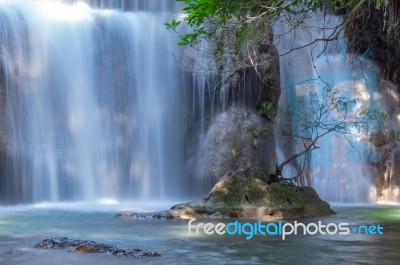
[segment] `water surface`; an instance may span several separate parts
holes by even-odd
[[[310,236],[290,236],[284,241],[277,237],[257,236],[247,242],[244,236],[222,236],[188,235],[187,230],[187,221],[179,220],[140,220],[124,219],[113,217],[121,209],[126,210],[128,206],[114,205],[75,207],[71,205],[59,205],[55,207],[48,205],[39,205],[35,207],[31,206],[6,207],[0,208],[0,264],[22,265],[27,264],[61,264],[141,264],[333,264],[399,264],[400,254],[398,250],[400,246],[400,210],[398,206],[335,206],[338,215],[302,221],[309,222],[320,220],[324,223],[335,222],[347,222],[352,225],[371,224],[381,224],[384,228],[384,235],[370,235],[324,236],[320,235]],[[74,252],[70,249],[48,250],[36,249],[32,247],[41,240],[57,236],[65,236],[76,239],[92,240],[125,248],[140,248],[146,251],[155,251],[160,253],[163,257],[134,260],[124,257],[116,257],[109,254],[82,254]],[[153,211],[164,209],[165,205],[137,204],[133,207],[141,211],[145,207]]]

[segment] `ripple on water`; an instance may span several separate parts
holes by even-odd
[[[132,264],[132,260],[128,258],[94,254],[84,254],[72,253],[65,249],[55,250],[38,250],[31,247],[43,239],[59,236],[65,236],[78,239],[91,240],[124,248],[137,248],[160,253],[163,257],[135,261],[136,264],[260,264],[321,264],[321,260],[326,264],[352,264],[356,261],[366,264],[398,264],[400,244],[399,240],[400,236],[399,222],[385,222],[385,235],[379,236],[352,235],[348,237],[332,236],[292,236],[283,242],[279,237],[258,236],[247,242],[243,236],[192,236],[187,234],[187,221],[177,220],[136,220],[116,218],[114,216],[120,209],[104,211],[89,211],[55,208],[27,208],[23,210],[18,207],[14,210],[10,207],[5,215],[0,210],[0,264],[26,265],[47,264],[50,259],[53,265],[69,264],[86,265],[91,264],[98,265],[103,264],[114,265]],[[370,218],[384,209],[399,209],[393,206],[385,208],[379,207],[336,207],[337,215],[322,218],[303,220],[308,222],[320,220],[325,223],[332,222],[348,222],[354,225],[380,223],[379,217]],[[6,255],[5,251],[12,249],[23,249],[23,253],[16,255]]]

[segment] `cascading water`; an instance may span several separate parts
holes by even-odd
[[[184,132],[184,113],[182,107],[184,79],[171,53],[180,56],[174,34],[165,30],[164,23],[174,17],[175,13],[161,11],[170,10],[173,1],[143,1],[131,1],[129,8],[145,10],[150,7],[157,7],[159,12],[125,12],[108,9],[95,9],[84,3],[76,1],[0,1],[0,42],[2,123],[0,138],[7,148],[7,176],[1,176],[3,198],[15,201],[45,201],[143,198],[161,198],[182,196],[185,189]],[[100,7],[113,7],[113,1],[105,1]],[[115,9],[128,8],[119,2]]]
[[[176,16],[176,1],[71,0],[59,1],[11,1],[0,1],[0,103],[0,156],[6,156],[0,164],[0,170],[6,174],[0,177],[0,199],[12,202],[29,201],[91,200],[103,198],[121,199],[182,197],[189,186],[186,169],[187,155],[196,151],[188,150],[188,139],[199,133],[205,135],[219,109],[226,110],[229,92],[222,89],[218,100],[215,77],[183,73],[178,69],[182,49],[176,45],[177,39],[173,32],[168,32],[162,24]],[[290,53],[280,56],[282,93],[280,107],[296,105],[296,98],[311,99],[315,94],[307,90],[326,84],[345,86],[344,94],[349,93],[354,84],[362,88],[355,91],[359,98],[365,95],[364,106],[370,107],[376,104],[376,69],[366,61],[357,63],[348,59],[344,46],[337,42],[326,43],[322,41],[307,45],[315,40],[330,36],[334,27],[340,23],[340,17],[318,14],[305,20],[305,27],[287,31],[283,22],[276,25],[274,31],[282,36],[276,41],[280,54]],[[373,200],[374,186],[365,164],[379,159],[372,147],[362,139],[353,138],[354,149],[341,135],[333,134],[319,142],[321,148],[313,153],[309,161],[307,173],[311,176],[311,183],[326,200],[344,202],[364,202]],[[286,137],[278,137],[277,157],[279,162],[297,150],[296,139],[288,144]],[[284,174],[296,173],[300,164],[293,163]],[[192,53],[183,60],[209,60]],[[186,93],[191,94],[191,107],[186,106]],[[191,134],[186,131],[193,126]]]
[[[324,87],[330,86],[333,91],[338,91],[345,97],[350,97],[357,101],[357,106],[350,111],[356,112],[362,108],[369,109],[378,109],[379,96],[377,92],[377,70],[362,56],[356,59],[350,59],[351,55],[346,53],[345,41],[343,37],[336,41],[323,41],[335,36],[334,30],[341,24],[341,17],[319,13],[316,13],[304,20],[304,26],[291,30],[283,21],[277,24],[274,29],[276,35],[281,35],[275,40],[280,53],[282,94],[280,100],[280,107],[292,111],[300,102],[312,104],[312,99],[321,97]],[[319,149],[313,151],[309,156],[306,172],[310,177],[311,185],[318,191],[322,198],[332,202],[370,202],[375,200],[376,191],[366,163],[379,161],[379,154],[375,148],[360,136],[354,135],[346,138],[340,133],[334,132],[320,139],[318,143]],[[278,137],[278,160],[283,160],[293,154],[297,148],[296,139],[291,143],[287,144],[288,137]],[[296,122],[292,115],[291,122],[292,130],[296,130]],[[331,113],[334,121],[336,113]],[[296,167],[292,175],[297,174]],[[282,115],[279,119],[285,119]]]

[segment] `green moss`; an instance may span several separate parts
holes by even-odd
[[[297,187],[289,185],[276,184],[272,184],[270,189],[269,192],[272,203],[281,204],[285,203],[290,202],[295,206],[303,205],[307,202],[306,201],[301,194]]]
[[[303,207],[309,201],[319,201],[318,195],[315,194],[307,190],[300,190],[300,188],[284,182],[275,183],[271,185],[267,185],[265,181],[271,173],[270,170],[263,168],[255,168],[249,171],[237,173],[222,180],[219,186],[213,190],[211,197],[213,202],[219,204],[231,207],[246,204],[259,205],[257,206],[273,205],[277,206],[290,205],[294,207]]]
[[[222,204],[228,206],[240,205],[242,203],[242,199],[239,192],[236,191],[231,189],[232,190],[230,190],[226,192],[222,192],[220,191],[216,193],[214,193],[213,198],[214,202],[220,204]]]
[[[217,203],[219,203],[230,206],[239,204],[241,201],[241,199],[239,195],[240,191],[238,188],[239,184],[237,178],[234,177],[225,181],[223,184],[224,187],[213,192],[212,197],[213,201]]]
[[[246,194],[243,195],[246,195],[248,197],[249,203],[258,203],[266,195],[266,191],[263,187],[262,183],[261,183],[255,179],[253,181],[249,182],[245,189]]]
[[[259,179],[264,182],[266,182],[270,174],[272,174],[272,171],[268,169],[264,168],[254,168],[249,172],[248,176],[254,178]]]
[[[185,206],[186,210],[186,216],[196,216],[196,214],[218,216],[225,216],[233,218],[259,218],[263,216],[267,218],[282,218],[289,219],[307,216],[316,216],[334,214],[327,203],[322,201],[314,190],[306,187],[300,188],[284,181],[280,181],[269,185],[262,180],[269,177],[270,170],[263,168],[252,168],[254,169],[235,172],[230,172],[225,175],[220,180],[213,188],[209,195],[202,200],[194,202]]]
[[[223,184],[224,187],[213,192],[212,198],[215,202],[224,204],[229,206],[240,205],[246,203],[256,203],[262,199],[265,195],[265,191],[261,182],[255,178],[248,175],[243,173],[244,174],[239,174],[230,178]]]

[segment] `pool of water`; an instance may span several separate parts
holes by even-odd
[[[166,209],[168,203],[155,205],[138,203],[124,206],[117,204],[95,206],[82,204],[66,205],[46,205],[7,207],[0,207],[0,265],[71,264],[97,264],[118,265],[129,264],[390,264],[400,264],[400,206],[390,206],[354,205],[349,206],[339,205],[333,207],[338,215],[302,221],[307,222],[339,223],[347,221],[351,226],[381,224],[384,228],[384,235],[364,235],[351,233],[350,235],[305,235],[289,236],[285,241],[277,236],[257,236],[247,241],[244,236],[212,236],[187,234],[187,221],[179,220],[137,220],[117,218],[115,214],[120,210],[144,210],[153,211]],[[140,248],[146,251],[154,251],[160,253],[162,257],[135,260],[125,257],[118,257],[107,254],[83,254],[75,252],[70,249],[45,250],[33,248],[34,245],[44,239],[56,236],[66,236],[70,238],[90,240],[114,245],[123,248]]]

